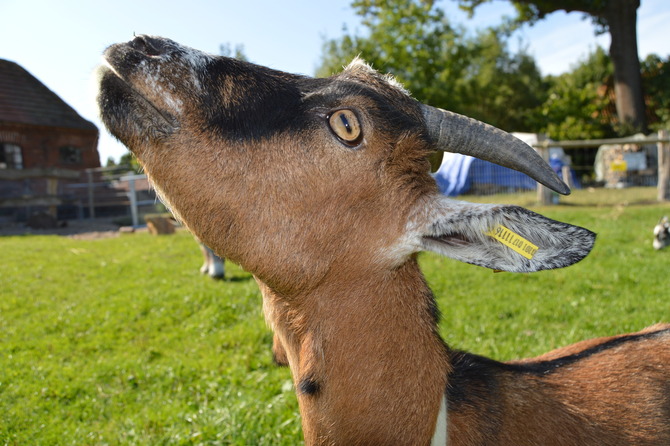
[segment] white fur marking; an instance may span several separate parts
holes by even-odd
[[[358,56],[356,56],[348,65],[344,67],[344,71],[351,70],[360,69],[367,72],[372,75],[379,74],[371,65]],[[411,97],[411,95],[397,79],[391,74],[387,73],[388,74],[381,75],[382,79],[386,82],[392,87],[400,91],[404,94]]]
[[[145,82],[148,90],[154,93],[164,101],[164,105],[177,114],[181,114],[183,103],[180,99],[176,98],[173,93],[176,89],[173,84],[168,82],[166,77],[162,73],[162,66],[158,65],[150,68],[146,61],[142,60],[138,66],[138,67],[144,71]]]
[[[182,57],[192,68],[191,82],[194,89],[201,91],[202,87],[200,81],[195,73],[203,70],[207,64],[211,62],[214,58],[213,56],[204,52],[185,46],[180,46],[182,53]]]

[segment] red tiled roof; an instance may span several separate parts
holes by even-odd
[[[97,127],[92,123],[84,119],[58,96],[27,71],[17,64],[7,60],[0,59],[0,123],[17,123],[47,126],[93,130],[97,131]]]

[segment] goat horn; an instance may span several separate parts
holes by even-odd
[[[441,109],[421,104],[424,117],[430,137],[434,140],[438,149],[450,152],[473,156],[506,167],[522,172],[553,190],[564,195],[570,194],[570,190],[535,150],[524,142],[508,133],[489,125],[471,118]]]

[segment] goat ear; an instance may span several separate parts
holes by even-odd
[[[595,234],[583,228],[552,220],[520,207],[460,202],[440,196],[431,201],[430,206],[417,211],[410,226],[413,238],[420,250],[429,250],[460,261],[498,270],[513,272],[528,272],[565,267],[578,262],[590,252],[595,241]]]

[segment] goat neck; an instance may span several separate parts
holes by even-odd
[[[449,370],[446,347],[437,333],[438,310],[416,262],[413,258],[392,272],[350,277],[345,288],[339,281],[326,281],[307,295],[284,299],[260,281],[266,318],[285,348],[301,408],[306,444],[356,444],[366,438],[365,444],[428,444],[435,429],[438,412],[446,387],[446,377]]]

